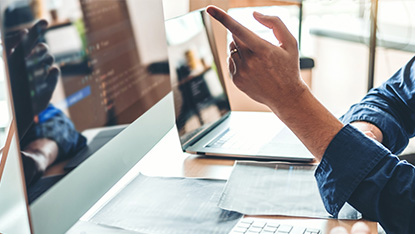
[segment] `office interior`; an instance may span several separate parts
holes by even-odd
[[[372,23],[373,1],[363,0],[258,0],[163,0],[164,19],[167,20],[210,5],[216,5],[226,10],[236,19],[265,39],[275,43],[267,30],[256,22],[251,15],[254,10],[267,14],[278,15],[287,25],[292,33],[300,42],[301,57],[312,62],[302,68],[301,75],[316,97],[333,113],[338,117],[352,105],[358,101],[367,93],[370,67],[370,28]],[[400,0],[394,1],[378,0],[376,37],[377,41],[374,63],[374,88],[393,75],[404,64],[412,58],[415,51],[415,18],[410,9],[415,9],[415,0]],[[146,158],[142,160],[149,165],[156,165],[156,160],[165,160],[176,169],[150,168],[139,165],[132,174],[138,171],[145,172],[149,175],[182,175],[184,170],[187,177],[198,176],[201,170],[208,176],[226,178],[230,174],[234,160],[204,159],[197,161],[195,156],[179,156],[179,161],[162,157]],[[32,0],[32,6],[36,8],[39,14],[54,26],[67,23],[71,20],[69,16],[79,4],[79,0]],[[7,87],[6,66],[2,59],[0,66],[0,147],[4,146],[11,121],[11,106]],[[237,111],[254,111],[269,112],[267,107],[252,100],[234,86],[228,73],[224,72],[224,83],[230,102],[231,109]],[[220,63],[215,65],[227,72],[228,44],[232,38],[218,23],[212,22]],[[140,62],[147,64],[165,59],[166,53],[155,50],[140,50]],[[67,90],[63,90],[63,85],[58,82],[53,99],[60,100]],[[415,144],[411,143],[403,154],[415,153]],[[165,150],[155,147],[153,154],[165,154]],[[119,124],[125,124],[133,121],[124,115],[125,120],[121,120]],[[14,0],[2,0],[1,8]],[[178,144],[168,146],[180,151],[179,142],[174,142]],[[218,166],[210,168],[203,165],[212,162]],[[193,165],[191,170],[184,169],[186,163]],[[73,47],[79,46],[82,41],[74,41]],[[349,221],[341,224],[350,229]],[[81,130],[86,129],[80,121]],[[309,221],[294,220],[299,223]],[[140,34],[135,37],[146,37]],[[202,67],[207,64],[197,64]],[[105,103],[109,108],[111,103]],[[62,8],[63,1],[66,7]]]
[[[303,77],[310,85],[313,92],[329,110],[338,115],[344,113],[350,105],[360,100],[367,91],[367,86],[369,63],[370,10],[370,1],[361,0],[357,1],[351,1],[305,0],[303,4],[301,52],[303,56],[310,57],[315,61],[312,69],[303,71]],[[410,0],[404,1],[379,1],[377,33],[378,45],[376,49],[374,86],[379,85],[411,58],[414,50],[414,30],[411,29],[415,21],[408,9],[412,9],[414,2]],[[254,18],[245,16],[254,10],[249,4],[254,5],[256,10],[262,10],[266,13],[279,15],[289,27],[294,36],[298,37],[299,13],[297,1],[272,1],[261,0],[257,1],[240,1],[247,2],[242,8],[231,9],[232,14],[261,32],[265,29],[255,24]],[[172,1],[164,0],[165,19],[168,19],[205,6],[211,4],[217,5],[227,9],[238,1],[176,0]],[[10,112],[8,106],[5,85],[4,65],[2,62],[0,81],[0,103],[1,113],[5,113],[0,118],[0,142],[4,144],[5,132],[10,120]],[[255,104],[251,107],[249,100],[233,86],[231,82],[227,82],[227,87],[230,91],[232,110],[256,110],[267,111],[266,107]],[[55,8],[59,17],[65,17],[65,9],[59,9],[59,1],[44,1],[43,6],[46,15],[49,8]],[[224,38],[226,32],[218,27],[218,51],[225,51],[229,38]],[[226,59],[222,59],[224,68]],[[228,56],[222,53],[222,57]]]

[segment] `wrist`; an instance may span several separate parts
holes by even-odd
[[[306,85],[302,91],[297,93],[297,95],[292,96],[292,100],[282,103],[270,106],[272,110],[295,134],[318,160],[320,161],[329,144],[336,134],[343,128],[343,124],[322,105],[313,95]]]
[[[369,122],[363,121],[355,121],[351,123],[350,124],[362,132],[369,137],[376,140],[381,143],[382,143],[383,139],[383,134],[381,130],[375,125]]]
[[[308,86],[304,82],[304,81],[299,78],[295,83],[288,88],[281,88],[280,90],[276,90],[274,95],[270,95],[270,97],[265,104],[278,115],[279,112],[291,111],[295,109],[294,107],[301,103],[306,98],[312,95],[310,90]]]

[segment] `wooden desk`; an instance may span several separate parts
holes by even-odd
[[[139,163],[135,166],[106,194],[94,205],[68,233],[73,234],[88,231],[92,231],[98,233],[96,230],[109,231],[100,226],[87,221],[104,205],[120,191],[140,173],[148,176],[169,177],[184,177],[201,178],[228,179],[232,171],[235,160],[227,159],[212,158],[200,157],[182,152],[179,142],[176,128],[173,128]],[[297,217],[277,216],[249,216],[270,219],[278,219],[278,222],[282,224],[304,226],[312,228],[318,228],[328,234],[333,227],[342,226],[349,230],[356,221],[350,221],[330,219],[321,219]],[[377,223],[365,221],[369,226],[373,234],[377,234]]]
[[[227,159],[212,158],[200,157],[181,152],[181,151],[177,137],[177,131],[174,129],[165,136],[160,143],[153,148],[139,164],[135,171],[151,176],[182,177],[187,177],[224,179],[228,179],[231,173],[235,160]],[[356,221],[329,219],[317,219],[296,217],[276,216],[254,216],[257,217],[278,219],[279,222],[284,224],[314,227],[323,230],[327,233],[334,227],[338,226],[342,226],[350,231],[351,227]],[[371,229],[373,234],[377,233],[377,223],[373,222],[365,221]]]

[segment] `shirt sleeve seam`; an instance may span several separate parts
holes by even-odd
[[[378,148],[373,154],[378,156],[367,162],[367,166],[359,170],[358,174],[354,178],[346,187],[341,185],[342,191],[339,195],[338,193],[338,198],[332,201],[332,208],[330,213],[336,217],[339,211],[349,199],[354,191],[363,180],[370,172],[382,159],[388,155],[389,151],[387,153],[385,148]],[[329,169],[327,168],[331,157],[331,152],[330,154],[331,149],[336,149],[338,142],[336,141],[332,141],[325,153],[321,162],[319,166],[316,171],[316,176],[319,178],[324,178],[321,173],[326,174]],[[346,125],[342,130],[344,131],[343,134],[353,134],[353,130],[350,125]],[[319,186],[321,190],[323,188]],[[357,129],[354,131],[358,131]],[[373,141],[375,140],[369,139]]]

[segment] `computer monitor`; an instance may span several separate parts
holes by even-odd
[[[30,228],[24,183],[20,161],[20,152],[18,152],[18,143],[14,124],[12,124],[9,131],[3,151],[2,159],[4,164],[0,166],[4,166],[0,178],[0,233],[30,233]]]
[[[45,139],[45,144],[52,142],[58,149],[57,158],[52,160],[43,174],[36,160],[25,152],[20,156],[24,166],[32,232],[37,233],[62,233],[69,229],[83,214],[129,170],[174,126],[174,111],[170,80],[163,12],[161,0],[66,0],[62,1],[37,1],[35,5],[22,1],[10,1],[1,13],[3,38],[5,45],[10,86],[21,151],[40,147],[31,143]],[[51,57],[47,54],[54,56],[53,67]],[[55,7],[52,3],[62,4]],[[42,19],[48,20],[47,25]]]

